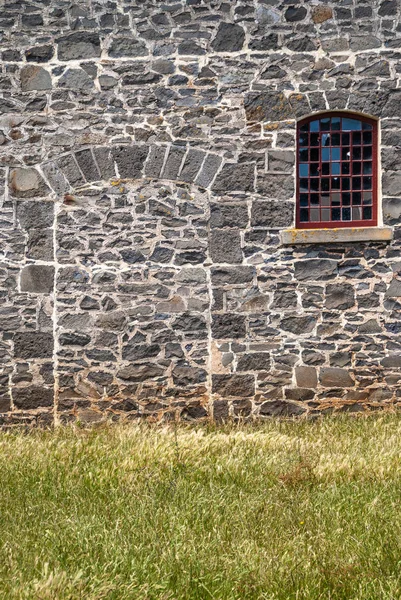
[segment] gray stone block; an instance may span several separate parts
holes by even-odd
[[[339,368],[323,367],[320,370],[319,380],[321,385],[325,387],[351,387],[355,385],[355,383],[347,370]]]
[[[23,92],[36,91],[50,90],[52,87],[52,82],[50,74],[48,71],[41,67],[33,65],[26,65],[21,71],[20,78],[21,76],[21,88]]]
[[[212,284],[216,286],[225,285],[232,285],[250,283],[252,282],[255,275],[255,268],[251,266],[244,266],[231,267],[213,267],[211,270],[211,274]]]
[[[54,402],[54,393],[53,389],[30,385],[27,387],[16,387],[12,388],[12,395],[14,404],[17,409],[24,410],[29,410],[44,407],[51,407]]]
[[[277,201],[255,201],[252,203],[251,220],[251,225],[254,227],[265,227],[271,229],[279,229],[290,226],[293,224],[295,217],[295,206],[293,202]]]
[[[252,163],[244,163],[240,164],[226,163],[218,174],[215,180],[212,188],[213,192],[220,194],[224,194],[231,191],[253,191],[255,188],[255,165]]]
[[[295,278],[300,281],[317,281],[334,278],[337,273],[337,261],[329,259],[306,259],[308,260],[298,261],[294,263],[295,269]]]
[[[212,377],[212,393],[217,394],[223,397],[249,397],[254,395],[255,391],[255,376],[250,374],[245,375],[233,374],[214,374]]]
[[[71,69],[66,70],[60,78],[58,82],[59,87],[73,90],[83,92],[88,92],[94,89],[94,83],[92,79],[85,70],[81,69]]]
[[[226,227],[237,227],[246,228],[248,221],[248,208],[246,204],[219,204],[211,204],[210,213],[210,223],[211,227],[221,228]]]
[[[237,371],[270,371],[270,354],[267,352],[253,352],[242,356],[238,361],[237,367]]]
[[[25,229],[50,227],[53,225],[54,217],[54,204],[51,202],[46,202],[42,201],[38,202],[28,201],[19,201],[17,204],[17,218],[21,227]]]
[[[306,412],[306,408],[291,402],[287,402],[283,400],[273,400],[275,401],[264,402],[260,407],[259,413],[263,416],[274,417],[284,417],[297,416],[301,415]]]
[[[205,188],[209,187],[213,180],[222,162],[222,158],[220,156],[213,154],[208,154],[204,162],[201,170],[195,180],[195,183],[201,187]]]
[[[147,177],[159,178],[160,176],[163,165],[166,152],[166,147],[153,145],[150,150],[145,166],[144,173]]]
[[[325,307],[329,309],[345,310],[354,306],[355,302],[355,298],[354,287],[350,284],[330,284],[326,286],[326,292]]]
[[[202,164],[205,157],[205,152],[194,149],[190,149],[187,154],[185,160],[183,167],[179,175],[179,179],[186,182],[190,183],[194,182]]]
[[[28,237],[26,254],[27,258],[35,260],[52,261],[54,257],[53,230],[48,228],[39,228],[41,229],[31,228],[28,232]]]
[[[53,266],[43,265],[29,265],[22,268],[20,278],[20,283],[21,291],[25,292],[47,294],[52,293],[54,288],[54,284],[55,270]]]
[[[246,317],[242,315],[226,313],[227,314],[217,314],[213,315],[212,324],[212,333],[214,339],[233,339],[244,338],[246,334]]]
[[[100,181],[101,177],[93,158],[92,153],[90,149],[87,149],[75,152],[75,158],[86,180],[89,182]]]
[[[171,146],[161,177],[166,179],[177,180],[178,176],[184,156],[186,151],[186,147],[175,146]]]
[[[93,151],[99,170],[101,174],[101,178],[105,181],[116,177],[116,173],[114,163],[114,157],[111,148],[107,147],[95,147]]]
[[[126,179],[135,179],[141,177],[143,166],[147,157],[149,148],[146,146],[121,146],[113,149],[113,155],[117,165],[118,172],[120,177]]]
[[[295,373],[297,386],[301,388],[316,388],[317,384],[317,375],[316,368],[307,366],[301,366],[295,368]]]
[[[241,239],[239,230],[229,229],[213,229],[210,234],[210,247],[209,247],[211,259],[216,263],[241,263],[243,259],[243,254],[241,246]]]
[[[54,342],[52,333],[39,332],[35,331],[31,331],[27,332],[19,332],[15,333],[13,338],[14,346],[14,357],[23,359],[44,358],[51,358],[53,355]]]
[[[311,333],[315,327],[317,322],[316,318],[310,315],[306,315],[304,316],[296,316],[286,317],[281,320],[280,327],[285,331],[287,331],[295,335],[302,335],[307,333]]]
[[[57,159],[56,163],[72,187],[83,185],[85,181],[82,176],[76,162],[71,154],[67,154]]]
[[[58,59],[61,61],[65,61],[94,58],[99,57],[101,52],[99,35],[95,32],[79,31],[69,35],[61,37],[56,40],[58,48]]]
[[[216,52],[233,52],[240,51],[243,46],[245,38],[245,32],[243,28],[236,24],[221,22],[219,25],[216,35],[211,45],[213,50]]]
[[[295,116],[291,105],[283,92],[272,91],[258,93],[252,92],[245,95],[245,105],[246,117],[248,121],[253,121],[257,122],[264,121],[278,121],[293,118]]]
[[[113,39],[108,51],[109,56],[114,58],[123,57],[139,57],[148,55],[149,51],[143,41],[140,41],[132,37],[125,37],[117,38],[117,37]]]

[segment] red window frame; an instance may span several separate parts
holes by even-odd
[[[351,112],[332,111],[328,112],[315,114],[299,121],[297,124],[297,139],[296,150],[297,154],[296,165],[296,229],[318,229],[329,228],[331,229],[349,227],[364,227],[377,226],[378,202],[377,162],[378,154],[378,122],[374,119]],[[300,161],[300,145],[301,127],[310,122],[331,117],[339,117],[358,120],[370,124],[372,128],[372,218],[364,220],[350,220],[344,221],[338,220],[316,221],[300,221],[300,215],[301,203],[300,196],[300,164],[311,164],[310,158],[308,155],[308,161]],[[319,144],[319,179],[327,176],[322,174],[322,160],[321,145]],[[351,171],[353,162],[359,162],[363,163],[363,159],[359,160],[350,158],[349,162]],[[352,136],[350,136],[350,153],[352,158]],[[349,133],[341,129],[335,132],[338,133]],[[341,151],[344,146],[341,138],[340,147]],[[310,200],[307,208],[311,208]],[[312,146],[310,144],[307,147],[309,150]],[[341,203],[340,207],[343,208],[341,195]],[[319,131],[319,142],[321,133]],[[362,142],[360,147],[363,148]]]

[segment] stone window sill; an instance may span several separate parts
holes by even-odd
[[[393,231],[392,227],[379,226],[375,227],[360,227],[316,229],[296,229],[294,228],[280,231],[280,237],[282,245],[292,245],[322,243],[352,242],[371,241],[390,241],[393,237]]]

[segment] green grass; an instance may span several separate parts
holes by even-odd
[[[398,600],[401,596],[401,417],[395,415],[364,418],[325,419],[317,422],[270,422],[262,425],[215,428],[153,428],[145,426],[114,426],[89,431],[62,427],[56,431],[13,432],[0,434],[0,598],[36,600],[95,599],[227,600],[259,599]]]

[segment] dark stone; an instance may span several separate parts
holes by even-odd
[[[88,375],[88,380],[93,382],[101,386],[107,386],[111,384],[113,380],[113,375],[110,375],[112,374],[101,371],[91,371]]]
[[[202,419],[208,416],[208,414],[205,408],[200,405],[195,405],[191,406],[186,406],[183,410],[181,414],[181,415],[184,419],[195,420]]]
[[[268,371],[270,368],[270,354],[266,352],[254,352],[242,356],[239,360],[237,366],[237,371]]]
[[[302,401],[312,400],[315,395],[315,391],[311,389],[299,388],[287,388],[285,391],[285,398],[289,400]]]
[[[196,178],[195,183],[200,186],[206,188],[211,184],[222,162],[222,158],[220,156],[212,154],[208,154],[203,164],[202,168],[200,172]]]
[[[212,377],[212,393],[225,397],[229,397],[233,396],[240,397],[249,397],[254,395],[255,391],[255,379],[254,375],[248,374],[249,375],[227,374],[214,374]]]
[[[370,334],[381,333],[382,329],[376,319],[369,319],[369,320],[362,324],[358,327],[358,333],[361,334]]]
[[[392,279],[392,280],[389,286],[384,295],[386,298],[390,298],[401,297],[401,280],[396,279]]]
[[[160,176],[161,170],[163,166],[166,152],[166,148],[163,146],[155,146],[151,146],[150,150],[145,166],[144,174],[148,177],[152,177],[157,178]]]
[[[132,340],[124,345],[122,351],[122,356],[123,360],[127,360],[134,361],[143,359],[156,357],[160,353],[161,349],[159,345],[155,344],[146,345],[138,344]]]
[[[53,241],[53,229],[32,229],[34,228],[28,230],[28,238],[26,254],[27,257],[35,260],[52,261],[54,252]]]
[[[90,91],[94,88],[94,84],[92,79],[85,70],[79,68],[75,69],[71,68],[66,70],[61,77],[58,82],[59,87],[62,88],[70,89],[81,92],[86,92]]]
[[[54,54],[54,50],[53,46],[49,45],[43,45],[39,46],[36,46],[25,51],[25,55],[28,62],[32,62],[43,63],[50,61]]]
[[[397,0],[385,0],[385,1],[381,3],[378,11],[378,15],[381,16],[394,16],[397,14],[398,8],[398,4]]]
[[[17,217],[21,227],[25,229],[36,228],[44,228],[53,226],[54,214],[54,206],[53,202],[39,202],[26,201],[17,203]]]
[[[346,387],[351,387],[355,385],[355,383],[350,376],[348,371],[340,368],[322,367],[320,370],[319,380],[321,385],[325,387],[341,388]]]
[[[282,289],[275,291],[272,306],[273,309],[281,309],[296,308],[298,303],[297,295],[295,290],[291,289]]]
[[[85,296],[82,300],[80,304],[81,311],[82,310],[99,310],[100,308],[99,302],[93,298],[89,296]]]
[[[355,300],[354,287],[350,284],[330,284],[326,286],[326,292],[325,307],[329,309],[333,309],[342,310],[350,308],[355,305]]]
[[[157,246],[154,250],[152,254],[149,258],[152,262],[161,263],[166,263],[170,262],[174,254],[172,249],[160,246]]]
[[[66,333],[62,333],[59,337],[59,344],[62,346],[85,346],[90,343],[91,339],[90,335],[74,332],[70,332]]]
[[[26,65],[21,71],[20,78],[21,76],[21,88],[23,92],[36,91],[50,90],[52,87],[52,83],[50,74],[44,68],[32,65]]]
[[[97,57],[101,54],[99,37],[97,33],[84,31],[78,31],[67,36],[61,37],[56,40],[58,47],[58,59],[61,61],[65,61],[81,59],[87,59]]]
[[[116,147],[113,151],[113,155],[117,165],[119,176],[122,178],[131,178],[135,179],[141,177],[142,169],[148,153],[148,146],[122,146],[120,147]]]
[[[251,224],[253,227],[282,228],[291,226],[293,224],[295,212],[295,205],[291,202],[282,202],[256,201],[252,203]]]
[[[19,332],[15,333],[13,338],[14,346],[14,356],[17,358],[29,359],[36,358],[51,358],[53,355],[53,347],[54,345],[53,334],[42,332],[30,331],[28,332]]]
[[[173,369],[172,373],[174,385],[181,387],[185,387],[191,385],[195,385],[206,381],[207,376],[207,372],[203,369],[195,367],[180,367],[178,366]]]
[[[84,176],[88,182],[98,181],[101,177],[93,158],[90,148],[85,150],[82,150],[75,153],[75,157],[80,168]]]
[[[283,203],[286,214],[286,220],[288,220],[291,212],[291,216],[293,220],[294,206],[292,202],[290,208],[289,204],[291,203],[283,202],[283,200],[292,198],[294,194],[294,178],[292,175],[274,174],[269,173],[267,174],[258,174],[257,185],[257,191],[264,196],[265,200],[278,200]],[[268,216],[269,214],[277,211],[277,204],[272,204],[270,208],[266,205],[265,209],[263,207],[264,202],[255,203],[256,206],[260,204],[259,209],[263,215],[263,210],[267,210],[269,211]],[[273,217],[276,219],[279,217],[275,216]]]
[[[304,316],[296,316],[286,317],[281,320],[280,327],[285,331],[287,331],[296,335],[301,335],[307,333],[311,333],[316,325],[316,318],[310,315]]]
[[[306,16],[307,12],[306,8],[303,6],[290,6],[286,11],[284,16],[285,16],[286,21],[291,22],[295,22],[303,20]]]
[[[120,410],[126,412],[138,411],[138,405],[134,402],[133,401],[128,399],[125,399],[120,402],[113,404],[112,409],[115,410]]]
[[[236,339],[245,337],[246,333],[246,324],[245,316],[234,314],[225,314],[213,315],[212,328],[213,339]]]
[[[175,264],[179,265],[190,264],[200,264],[206,260],[206,255],[204,251],[197,251],[191,250],[193,251],[187,251],[181,252],[177,254],[175,260]]]
[[[210,225],[213,227],[221,228],[226,227],[246,227],[248,220],[248,209],[246,205],[242,204],[211,204]]]
[[[245,105],[246,117],[248,121],[254,121],[258,122],[263,121],[277,121],[294,118],[293,110],[288,100],[282,92],[272,91],[257,93],[251,92],[245,95]]]
[[[111,362],[116,362],[116,357],[111,351],[97,348],[92,348],[94,349],[86,350],[86,357],[91,361],[95,361],[100,363]]]
[[[212,268],[211,271],[212,284],[215,285],[240,284],[252,282],[255,274],[255,268],[250,266],[238,266],[236,267],[224,267]]]
[[[194,182],[202,165],[203,161],[205,157],[205,152],[193,149],[190,149],[187,155],[181,172],[179,177],[181,181],[184,181],[190,183]]]
[[[99,169],[102,176],[102,179],[106,181],[112,178],[116,177],[114,165],[114,160],[111,149],[107,147],[99,147],[92,149]]]
[[[276,50],[280,49],[279,48],[279,40],[277,34],[272,34],[259,38],[252,38],[249,42],[249,49],[257,51]]]
[[[241,263],[243,258],[241,243],[240,232],[237,230],[213,229],[210,233],[210,254],[214,263]]]
[[[13,401],[16,408],[27,410],[36,409],[40,407],[49,407],[53,405],[54,399],[54,393],[52,389],[29,385],[28,387],[14,388],[12,390]]]
[[[316,388],[317,384],[317,373],[314,367],[301,366],[295,368],[295,373],[297,386],[301,388]]]
[[[145,262],[145,258],[143,254],[138,250],[132,249],[124,249],[120,251],[121,258],[127,263],[130,264],[137,264]]]
[[[212,43],[212,49],[216,52],[233,52],[240,51],[243,46],[245,38],[245,33],[243,28],[236,24],[221,22],[218,28],[217,33]]]
[[[206,322],[203,316],[196,315],[189,313],[183,313],[176,318],[173,324],[175,331],[183,331],[198,332],[202,332],[206,330]]]
[[[134,365],[132,364],[118,371],[117,376],[121,379],[129,381],[138,382],[145,381],[149,379],[154,379],[163,375],[164,373],[163,368],[153,365],[148,365],[144,364],[138,365]]]
[[[295,278],[300,281],[315,281],[331,279],[337,275],[337,261],[329,259],[308,259],[301,261],[295,262]]]
[[[170,149],[161,177],[163,178],[175,180],[177,179],[185,153],[185,148],[178,146],[174,146]]]
[[[291,402],[287,402],[283,400],[277,400],[263,403],[260,407],[260,415],[264,416],[279,417],[284,417],[297,416],[301,415],[306,412],[305,408]]]
[[[318,46],[316,40],[311,38],[307,36],[303,36],[302,38],[294,39],[290,38],[286,45],[288,49],[294,52],[313,52],[317,50]]]
[[[206,54],[206,52],[203,48],[199,47],[196,43],[190,40],[188,40],[181,42],[178,46],[178,54],[181,55],[195,55],[197,56]]]
[[[382,359],[381,361],[381,365],[386,368],[395,369],[400,369],[401,367],[401,355],[397,355],[393,354]]]
[[[227,421],[229,417],[228,403],[224,400],[217,400],[213,402],[213,418],[216,423],[221,423]]]
[[[218,174],[212,188],[213,192],[220,194],[225,194],[226,192],[238,190],[239,191],[253,191],[255,186],[255,165],[251,163],[236,164],[226,163]]]
[[[48,294],[53,292],[55,271],[54,267],[45,265],[28,265],[21,270],[20,281],[21,291],[24,292]]]

